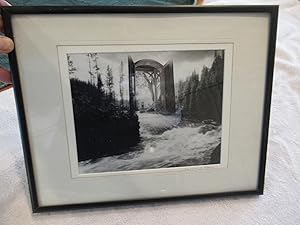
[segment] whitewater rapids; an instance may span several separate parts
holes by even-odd
[[[205,165],[210,164],[212,151],[221,143],[221,126],[215,126],[211,129],[207,130],[205,125],[200,125],[190,124],[183,127],[179,126],[180,118],[178,115],[165,115],[150,113],[138,113],[140,125],[141,142],[135,149],[135,151],[115,156],[110,156],[101,158],[95,161],[88,160],[79,163],[79,173],[89,173],[106,172],[161,168],[180,166]],[[202,131],[206,129],[206,133]]]

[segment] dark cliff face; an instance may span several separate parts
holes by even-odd
[[[133,147],[139,142],[139,125],[138,118],[136,115],[129,118],[121,118],[112,120],[98,121],[93,125],[89,125],[82,123],[76,123],[76,136],[77,144],[78,160],[81,161],[91,159],[95,159],[106,156],[118,155],[126,152],[134,151]]]
[[[224,61],[223,53],[215,56],[215,58],[211,68],[204,67],[201,74],[201,78],[199,81],[199,75],[194,72],[185,82],[184,87],[185,87],[183,100],[182,101],[182,118],[185,120],[189,120],[195,122],[201,122],[207,120],[212,120],[221,125],[222,119],[222,108],[223,86]]]
[[[78,159],[80,161],[99,158],[105,156],[115,155],[125,153],[131,150],[130,147],[135,146],[139,141],[139,122],[136,114],[131,114],[127,108],[127,110],[120,106],[116,100],[94,85],[75,79],[71,79],[72,98],[76,136]]]

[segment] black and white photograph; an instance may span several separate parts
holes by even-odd
[[[141,52],[101,52],[67,53],[65,57],[67,61],[72,99],[79,170],[79,174],[125,171],[207,165],[216,165],[221,164],[222,109],[225,49],[214,50],[145,51]]]

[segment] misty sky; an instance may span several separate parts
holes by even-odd
[[[153,52],[114,53],[106,53],[100,54],[97,62],[102,76],[102,80],[104,83],[105,79],[107,66],[108,64],[112,69],[114,80],[114,88],[117,98],[119,95],[119,85],[120,65],[122,60],[124,64],[124,72],[125,76],[124,87],[129,87],[128,86],[128,54],[132,57],[134,62],[143,59],[150,59],[155,60],[164,65],[168,60],[173,60],[174,76],[175,85],[179,80],[184,80],[191,75],[194,70],[200,74],[203,66],[211,67],[214,57],[215,50],[199,50],[195,51],[175,51]],[[74,76],[83,81],[88,81],[90,76],[88,72],[89,70],[89,63],[87,55],[84,53],[74,53],[69,55],[76,69]],[[140,93],[145,93],[140,98],[146,101],[146,97],[149,101],[150,94],[145,91],[140,91]],[[125,96],[128,96],[128,90],[125,89]]]

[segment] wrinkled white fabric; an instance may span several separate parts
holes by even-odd
[[[45,213],[32,215],[30,205],[26,176],[13,94],[12,90],[0,93],[0,225],[6,225],[92,225],[97,224],[110,225],[157,224],[203,225],[208,224],[221,225],[252,225],[256,224],[289,225],[300,225],[300,87],[300,1],[294,0],[261,1],[249,0],[233,0],[227,1],[207,0],[206,4],[281,4],[280,9],[277,48],[272,103],[272,107],[265,187],[265,194],[261,196],[247,196],[188,200],[125,206]]]

